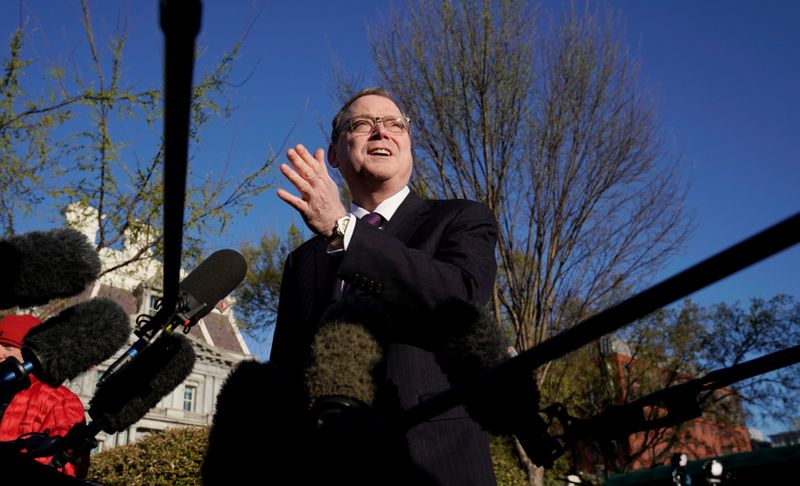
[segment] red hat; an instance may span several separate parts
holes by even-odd
[[[24,338],[31,329],[42,323],[39,319],[31,315],[5,315],[0,321],[0,344],[13,346],[17,348],[22,348]]]

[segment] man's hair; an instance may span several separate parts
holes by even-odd
[[[388,99],[398,106],[398,107],[404,115],[404,113],[397,100],[390,92],[383,88],[379,87],[369,87],[360,90],[354,94],[345,102],[332,120],[331,143],[334,144],[337,142],[340,131],[340,127],[344,113],[351,105],[355,101],[363,96],[374,95],[380,96]]]

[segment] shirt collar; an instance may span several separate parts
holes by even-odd
[[[400,191],[380,203],[373,212],[380,214],[387,222],[389,221],[410,192],[409,186],[404,186]],[[370,212],[359,206],[351,202],[351,213],[359,219]]]

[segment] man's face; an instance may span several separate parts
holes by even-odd
[[[23,360],[22,356],[21,349],[16,347],[4,344],[0,344],[0,362],[1,362],[10,357],[13,357],[17,359],[17,361],[21,363]]]
[[[409,181],[413,165],[411,151],[411,143],[408,131],[401,133],[392,133],[386,129],[383,123],[378,123],[369,134],[354,133],[344,130],[339,134],[337,142],[328,153],[329,162],[332,167],[339,168],[353,194],[378,189],[391,194],[403,188]],[[390,99],[377,95],[366,95],[355,100],[343,114],[342,123],[353,117],[364,116],[373,117],[393,116],[402,117],[402,112]]]

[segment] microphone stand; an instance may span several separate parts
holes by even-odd
[[[202,7],[199,0],[160,0],[160,24],[165,37],[164,132],[164,256],[163,295],[162,310],[166,316],[172,315],[178,303],[184,204],[188,161],[188,148],[192,93],[192,82],[194,62],[195,38],[199,31]]]
[[[665,280],[589,318],[511,359],[476,376],[470,382],[452,387],[411,408],[396,416],[386,418],[377,428],[380,434],[395,431],[406,431],[412,427],[471,399],[478,398],[502,382],[513,382],[513,377],[520,377],[544,364],[567,354],[656,310],[800,242],[800,212]],[[558,447],[548,435],[549,443],[535,447],[549,450],[549,455],[555,454]],[[539,431],[547,429],[543,420],[535,426]]]
[[[737,382],[798,363],[800,359],[800,344],[782,350],[725,368],[712,371],[701,377],[654,392],[625,405],[611,406],[599,414],[587,419],[579,419],[569,416],[561,404],[556,404],[542,411],[550,417],[558,419],[565,431],[559,438],[567,442],[574,442],[579,439],[588,438],[607,439],[626,436],[636,432],[651,430],[672,426],[699,417],[702,413],[701,404],[711,397],[713,391]],[[649,420],[646,410],[652,406],[667,412]]]
[[[168,325],[168,333],[183,322],[175,322],[176,311],[180,302],[180,292],[179,287],[188,155],[189,132],[191,111],[195,40],[200,28],[202,6],[199,0],[160,0],[160,24],[165,37],[164,74],[164,128],[163,132],[164,172],[163,192],[164,196],[164,216],[163,296],[157,313],[134,331],[138,338],[131,348],[114,362],[99,379],[98,386],[128,363],[145,348],[161,329]]]

